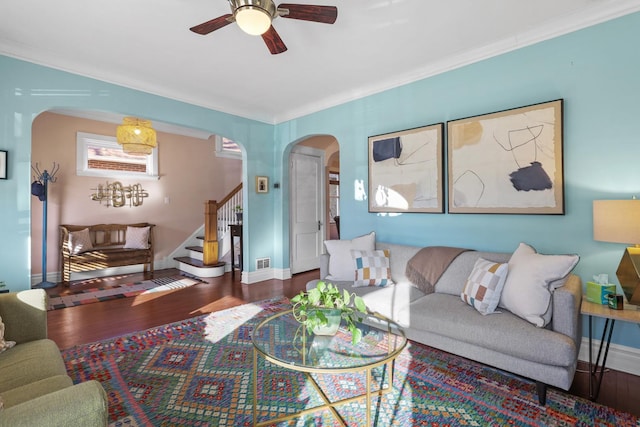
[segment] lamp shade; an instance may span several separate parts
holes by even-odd
[[[598,241],[623,243],[630,244],[640,244],[640,200],[632,199],[628,200],[595,200],[593,203],[593,227],[594,239]]]
[[[156,133],[152,126],[151,121],[132,117],[124,117],[122,125],[118,126],[116,136],[117,142],[123,147],[123,151],[128,154],[138,154],[147,155],[152,153],[152,149],[157,146]]]
[[[616,274],[628,302],[635,305],[640,305],[640,200],[632,199],[630,200],[599,200],[593,202],[593,217],[594,239],[600,241],[633,244],[637,246],[626,248],[619,265]]]
[[[248,34],[253,35],[263,35],[270,27],[272,18],[265,10],[259,7],[249,6],[242,6],[235,11],[235,19],[239,27]]]

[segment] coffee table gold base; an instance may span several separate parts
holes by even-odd
[[[389,379],[387,387],[383,387],[377,390],[371,390],[371,370],[377,366],[367,367],[363,369],[366,376],[366,393],[339,400],[332,402],[314,379],[310,372],[304,372],[309,381],[325,403],[311,408],[304,409],[296,413],[274,418],[269,420],[257,422],[257,388],[258,377],[257,373],[258,357],[258,352],[254,350],[253,353],[253,426],[258,427],[270,425],[274,423],[291,420],[324,409],[329,409],[341,425],[346,427],[346,423],[335,407],[341,405],[364,399],[366,399],[366,426],[371,426],[371,399],[372,395],[383,396],[390,392],[393,388],[394,368],[395,360],[386,362],[386,369]],[[318,370],[318,373],[325,375],[332,375],[325,370]],[[265,359],[277,365],[281,364],[263,355]],[[339,373],[333,373],[333,375],[339,375]]]

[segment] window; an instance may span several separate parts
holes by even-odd
[[[158,148],[154,149],[151,155],[131,155],[124,152],[114,137],[78,132],[77,137],[77,176],[93,176],[115,178],[158,179]]]
[[[227,138],[216,135],[216,155],[219,157],[223,157],[240,159],[242,158],[242,154],[240,146],[234,141]]]

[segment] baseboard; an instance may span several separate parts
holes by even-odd
[[[606,368],[614,370],[628,373],[633,375],[640,376],[640,349],[611,343],[606,364]],[[589,342],[588,337],[583,337],[582,340],[578,358],[582,361],[588,362],[589,358]],[[594,363],[597,356],[597,352],[601,341],[593,339],[593,353]]]
[[[93,278],[136,273],[144,271],[144,265],[142,264],[128,266],[116,267],[85,272],[72,273],[71,281],[80,280],[87,280]],[[165,258],[166,259],[154,261],[154,270],[161,270],[169,268],[177,268],[177,263],[173,259]],[[47,273],[47,280],[56,283],[62,281],[62,275],[60,271]],[[42,273],[38,274],[33,274],[31,277],[31,287],[42,282]]]

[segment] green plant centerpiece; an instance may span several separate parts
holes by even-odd
[[[335,284],[319,281],[316,287],[308,291],[303,291],[291,299],[293,306],[293,317],[311,333],[319,335],[334,335],[340,325],[340,319],[344,319],[352,337],[352,343],[356,344],[362,339],[362,332],[356,325],[356,321],[362,320],[362,314],[368,311],[362,298],[354,293],[350,293],[346,289],[341,291]],[[327,329],[332,319],[337,320],[335,327],[330,330]]]

